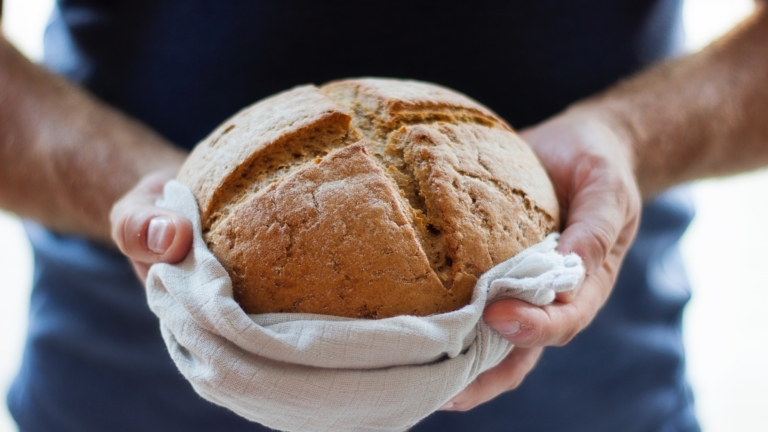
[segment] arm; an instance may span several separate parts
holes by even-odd
[[[499,366],[486,372],[448,404],[445,409],[466,410],[518,386],[528,369],[537,348],[564,345],[590,323],[610,294],[622,260],[637,230],[641,199],[647,199],[664,189],[686,181],[748,170],[768,164],[768,122],[764,119],[768,106],[768,12],[761,2],[753,15],[724,37],[699,53],[654,67],[615,86],[600,94],[575,104],[560,114],[522,133],[538,154],[551,175],[564,211],[566,221],[559,248],[562,252],[576,251],[584,260],[589,275],[575,296],[562,296],[552,305],[539,308],[514,300],[503,300],[490,305],[484,313],[485,320],[518,347]]]
[[[28,61],[4,38],[0,37],[0,206],[24,217],[34,219],[59,232],[83,235],[99,240],[110,241],[109,211],[115,201],[147,173],[161,169],[176,170],[186,155],[151,130],[91,97],[81,90]]]
[[[768,123],[760,118],[768,102],[768,91],[763,84],[768,70],[768,14],[762,8],[729,35],[700,53],[653,68],[630,79],[601,94],[578,103],[548,121],[522,132],[551,175],[564,212],[565,228],[560,240],[560,252],[576,252],[584,259],[588,276],[577,294],[559,296],[554,304],[541,308],[516,300],[503,300],[490,305],[484,313],[485,321],[518,347],[500,365],[479,376],[477,380],[442,408],[453,410],[467,410],[517,386],[535,363],[544,346],[564,345],[589,324],[610,294],[622,260],[637,230],[642,197],[648,198],[658,191],[687,180],[749,169],[768,163]],[[112,212],[115,239],[125,253],[135,261],[143,276],[149,264],[165,259],[167,255],[148,254],[147,236],[149,216],[143,218],[136,208],[149,209],[162,181],[149,177],[117,203]],[[156,243],[175,246],[182,229],[175,229]],[[127,242],[131,237],[142,241]]]
[[[644,198],[676,184],[700,178],[732,174],[768,165],[768,122],[764,119],[768,109],[768,9],[760,2],[754,14],[729,33],[697,54],[661,65],[573,108],[603,116],[633,145],[636,177]]]

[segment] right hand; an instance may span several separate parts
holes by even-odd
[[[573,107],[547,121],[521,132],[521,136],[531,145],[551,177],[564,215],[564,225],[557,250],[563,254],[575,253],[581,257],[586,268],[586,278],[577,291],[558,294],[555,303],[542,307],[534,306],[519,300],[500,300],[487,307],[484,314],[485,321],[518,347],[561,346],[567,343],[589,324],[609,297],[619,272],[620,266],[638,230],[642,201],[635,173],[636,157],[631,134],[601,106],[584,104]]]
[[[518,386],[535,364],[543,347],[564,345],[589,324],[610,295],[622,261],[638,229],[641,200],[634,172],[634,156],[632,144],[607,116],[591,109],[574,108],[534,127],[520,132],[521,136],[532,146],[552,178],[564,215],[564,227],[557,250],[563,254],[576,253],[582,258],[587,271],[587,277],[575,293],[558,293],[555,303],[542,307],[514,299],[499,300],[487,306],[484,312],[485,321],[516,347],[502,363],[486,371],[441,409],[466,411]]]
[[[192,246],[192,226],[190,221],[181,214],[155,205],[156,201],[162,196],[164,184],[175,176],[175,172],[170,170],[156,171],[146,176],[132,189],[128,192],[113,205],[110,216],[112,238],[120,249],[130,260],[139,279],[144,283],[150,266],[157,262],[176,263],[185,258]]]

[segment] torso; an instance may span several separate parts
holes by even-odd
[[[82,85],[102,99],[145,122],[182,147],[190,148],[222,120],[253,101],[299,84],[366,75],[417,78],[454,88],[489,106],[517,128],[533,124],[657,60],[675,54],[681,41],[679,0],[609,0],[473,2],[395,1],[386,2],[249,0],[222,2],[187,0],[60,0],[46,36],[46,66]],[[175,370],[160,339],[157,320],[147,309],[144,295],[127,262],[116,253],[80,239],[57,236],[31,224],[28,230],[36,253],[36,274],[26,358],[9,396],[9,407],[23,430],[91,431],[212,430],[261,430],[238,417],[199,398]],[[661,425],[679,430],[697,430],[684,373],[680,337],[680,315],[689,292],[677,265],[660,266],[659,255],[676,260],[676,241],[692,216],[684,195],[672,193],[647,207],[638,241],[627,258],[613,296],[592,325],[565,348],[547,350],[539,365],[520,389],[466,414],[440,413],[414,430],[508,430],[513,424],[526,431],[662,430]]]

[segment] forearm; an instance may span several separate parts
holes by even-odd
[[[596,113],[609,121],[634,148],[636,174],[642,195],[646,198],[670,186],[698,178],[729,174],[768,165],[768,11],[760,5],[754,15],[724,37],[698,53],[660,65],[629,79],[593,98],[575,105],[569,110]]]
[[[91,97],[81,90],[28,61],[4,39],[0,38],[0,207],[25,217],[34,219],[57,231],[83,235],[110,242],[109,213],[112,204],[138,181],[146,173],[160,169],[177,169],[186,156],[151,130]]]

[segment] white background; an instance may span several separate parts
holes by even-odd
[[[710,180],[695,184],[694,191],[698,213],[682,244],[695,295],[685,315],[689,374],[696,393],[697,410],[705,432],[768,432],[768,341],[764,331],[768,328],[768,290],[765,276],[768,238],[768,172],[758,172],[722,180]],[[17,219],[10,215],[0,212],[0,366],[0,394],[4,394],[19,364],[22,350],[32,263],[31,251]],[[751,11],[752,0],[688,0],[685,7],[686,30],[690,50],[699,49]],[[3,27],[7,36],[32,59],[39,59],[42,51],[42,35],[52,0],[4,0]],[[0,432],[16,430],[4,404],[0,404]]]

